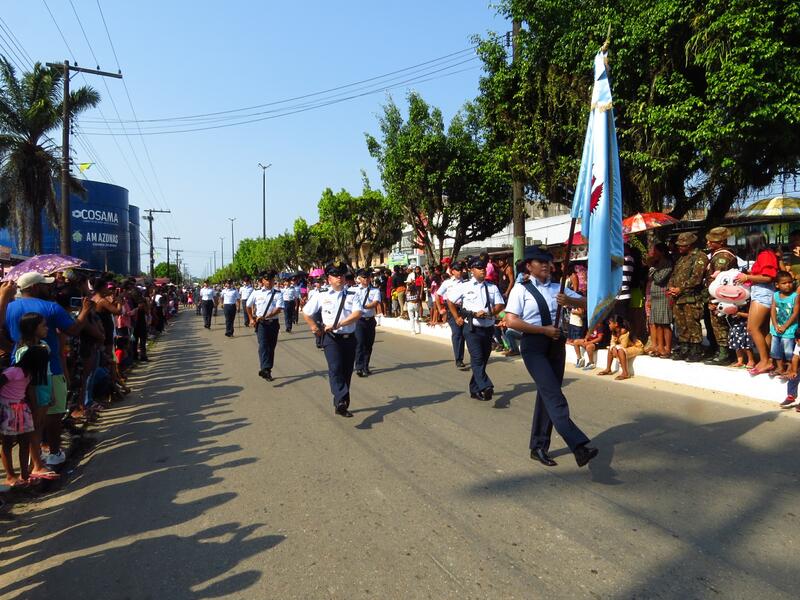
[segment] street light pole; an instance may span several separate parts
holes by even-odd
[[[224,268],[224,236],[220,236],[219,238],[220,240],[221,246],[221,250],[220,269]]]
[[[265,175],[268,168],[272,166],[272,163],[270,163],[265,166],[258,162],[258,166],[262,168],[262,239],[266,239],[266,196],[265,192],[266,188],[266,179]]]
[[[236,219],[237,218],[228,218],[228,219],[231,223],[231,262],[233,262],[233,258],[235,253],[234,250],[234,228],[233,224]]]

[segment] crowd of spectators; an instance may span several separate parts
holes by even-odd
[[[65,451],[72,435],[79,435],[98,419],[102,411],[131,391],[127,383],[128,372],[138,362],[148,362],[148,339],[162,332],[182,301],[181,292],[173,286],[157,286],[138,283],[133,279],[121,279],[110,273],[98,273],[75,269],[49,277],[36,273],[28,273],[0,285],[0,434],[2,438],[2,460],[5,476],[3,485],[15,489],[31,486],[42,480],[56,480],[67,457]],[[17,446],[17,461],[12,455]]]

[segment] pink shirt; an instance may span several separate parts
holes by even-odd
[[[5,369],[3,373],[6,377],[8,381],[0,389],[0,401],[6,404],[20,402],[24,400],[26,396],[26,391],[30,378],[26,376],[21,368],[14,366]]]
[[[496,268],[492,262],[488,262],[486,266],[486,279],[493,283],[497,283],[498,279],[497,272]]]

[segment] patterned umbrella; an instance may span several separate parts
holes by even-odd
[[[86,261],[75,257],[56,254],[45,254],[34,256],[16,265],[8,271],[3,279],[5,281],[15,281],[23,274],[32,272],[36,272],[47,275],[84,265]]]
[[[800,217],[800,198],[782,196],[778,196],[774,198],[759,200],[741,212],[740,217],[748,218],[771,217]]]
[[[652,229],[668,225],[672,225],[678,222],[678,220],[665,213],[657,212],[652,212],[648,213],[638,213],[623,220],[622,223],[623,233],[627,235],[638,233]]]

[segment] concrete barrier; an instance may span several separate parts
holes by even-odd
[[[738,369],[642,356],[638,356],[632,362],[631,372],[636,375],[692,387],[701,390],[708,390],[745,396],[777,403],[781,402],[786,396],[786,382],[778,378],[771,378],[767,375],[751,376],[746,369]],[[412,335],[410,322],[405,319],[379,317],[379,326],[388,330],[405,332]],[[450,342],[450,330],[447,325],[430,327],[423,323],[421,337],[444,340]],[[598,352],[597,362],[598,368],[604,368],[607,360],[607,352],[602,350]],[[567,352],[567,363],[574,366],[575,354],[568,347]],[[598,372],[593,371],[586,374]]]

